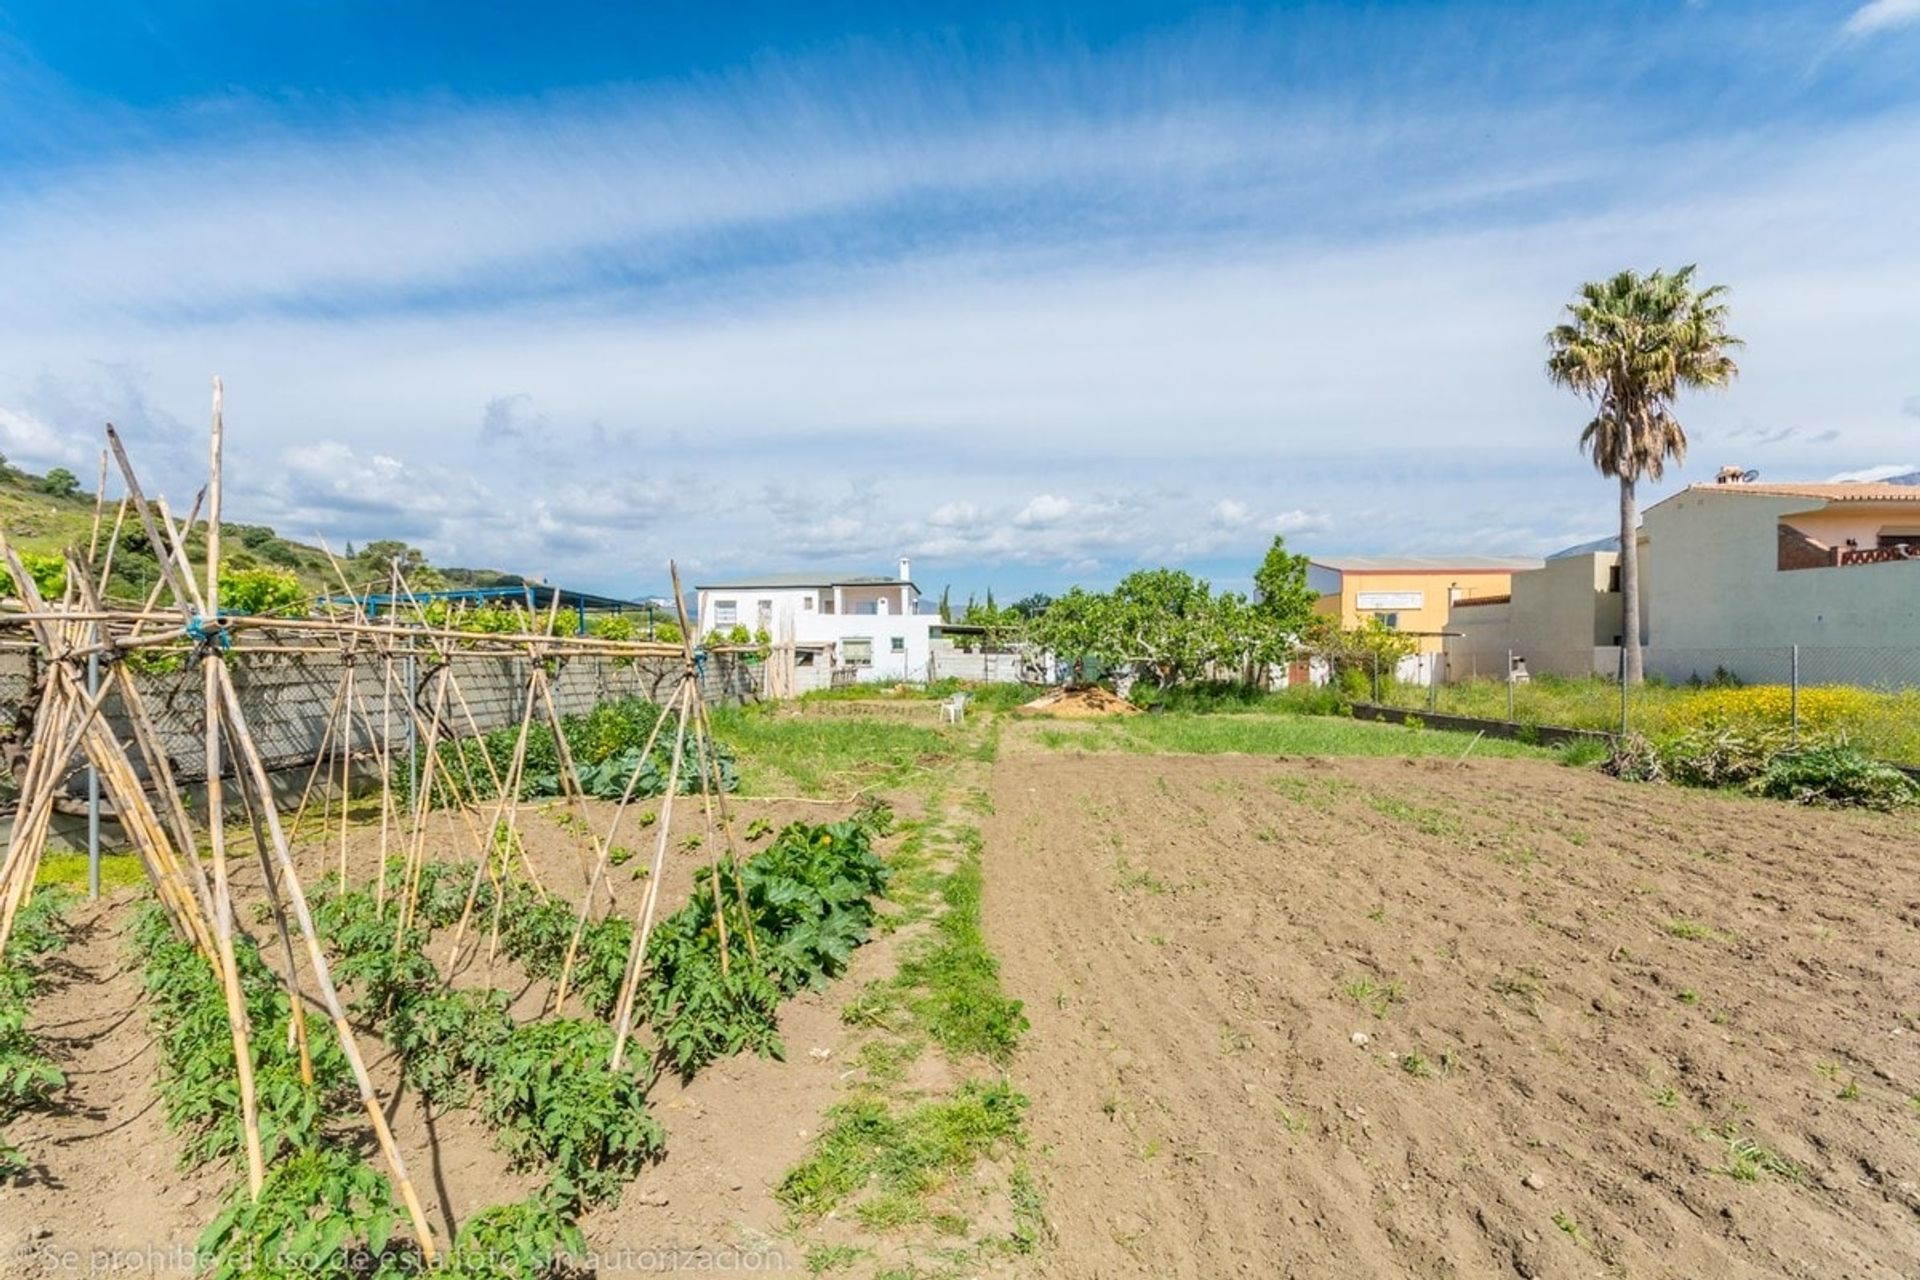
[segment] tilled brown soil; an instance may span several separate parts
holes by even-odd
[[[1054,1239],[1034,1268],[1048,1276],[1707,1276],[1906,1277],[1920,1275],[1920,835],[1912,819],[1814,812],[1769,802],[1622,783],[1545,763],[1019,754],[997,764],[985,854],[988,934],[1033,1022],[1019,1059]]]

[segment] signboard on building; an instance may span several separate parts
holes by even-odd
[[[1424,602],[1424,593],[1419,590],[1405,591],[1388,591],[1358,592],[1356,598],[1356,608],[1362,611],[1389,611],[1422,609]]]

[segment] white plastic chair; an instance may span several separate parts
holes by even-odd
[[[949,699],[942,703],[943,722],[956,725],[964,722],[965,709],[969,696],[963,692],[953,694]]]

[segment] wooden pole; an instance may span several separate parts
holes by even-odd
[[[201,656],[205,689],[205,749],[208,829],[214,874],[215,938],[239,1083],[250,1194],[257,1200],[265,1179],[245,997],[238,974],[234,944],[234,916],[226,856],[219,676],[225,672],[218,655],[208,651]],[[208,595],[217,595],[220,554],[222,397],[220,381],[214,379],[206,575]]]
[[[634,995],[643,969],[663,873],[674,799],[678,783],[688,717],[686,701],[684,695],[675,733],[670,767],[660,812],[658,837],[640,920],[633,935],[617,1008],[611,1065],[617,1070],[624,1062],[628,1037],[631,1031]],[[694,681],[694,672],[690,668],[684,677],[690,686]],[[692,696],[697,699],[697,689]]]

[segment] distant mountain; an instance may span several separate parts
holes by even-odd
[[[1618,534],[1561,549],[1544,557],[1550,560],[1594,553],[1613,552],[1617,551],[1619,546]]]
[[[1878,466],[1831,476],[1826,483],[1882,483],[1915,486],[1920,486],[1920,467],[1909,463]]]

